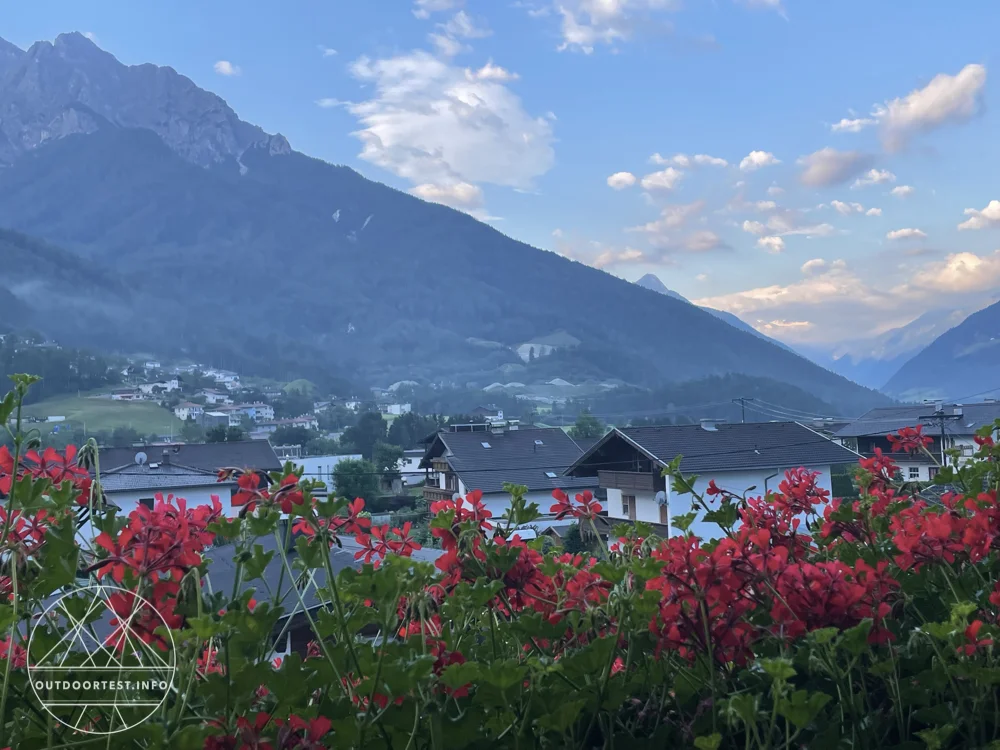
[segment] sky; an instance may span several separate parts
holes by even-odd
[[[15,3],[0,1],[0,36],[23,47],[66,31],[82,31],[126,64],[166,64],[224,98],[242,118],[286,136],[296,150],[355,169],[370,178],[470,213],[510,236],[633,281],[649,272],[692,301],[735,313],[763,332],[789,343],[832,348],[897,327],[933,309],[976,309],[994,300],[1000,284],[1000,72],[994,70],[1000,4],[993,1],[878,3],[862,0],[385,0],[362,2],[306,0],[279,5],[196,0]]]

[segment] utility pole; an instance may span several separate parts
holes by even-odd
[[[732,399],[732,403],[739,403],[741,407],[741,423],[745,423],[745,403],[748,401],[753,401],[756,399],[752,398],[741,397],[737,399]]]
[[[946,465],[945,449],[946,425],[946,421],[952,421],[961,419],[963,415],[960,408],[957,413],[947,414],[942,407],[935,410],[934,414],[930,415],[925,415],[918,417],[922,421],[935,421],[939,423],[940,435],[940,457],[942,468]]]

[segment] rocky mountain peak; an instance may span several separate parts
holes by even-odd
[[[25,53],[0,39],[0,163],[5,163],[52,140],[78,133],[88,133],[107,124],[119,127],[147,129],[156,133],[170,148],[190,162],[206,167],[237,156],[251,145],[271,137],[260,128],[242,121],[223,99],[197,86],[171,68],[152,65],[125,66],[82,34],[76,32],[59,35],[54,42],[37,42]],[[272,148],[289,148],[283,137]]]

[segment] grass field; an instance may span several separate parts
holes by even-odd
[[[183,424],[172,413],[155,404],[144,402],[126,402],[74,396],[64,396],[45,400],[25,408],[25,415],[31,417],[64,416],[67,421],[56,423],[36,423],[30,426],[38,429],[44,434],[51,432],[52,428],[58,425],[61,429],[85,428],[89,432],[112,430],[116,427],[131,427],[144,436],[151,434],[169,434],[172,428],[174,435],[178,435]]]

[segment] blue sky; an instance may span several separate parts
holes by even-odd
[[[277,6],[223,0],[162,2],[51,0],[45,3],[6,3],[0,35],[23,47],[71,29],[86,32],[123,62],[167,64],[225,98],[243,118],[288,137],[294,148],[485,219],[507,234],[632,280],[650,271],[688,298],[735,312],[761,330],[789,342],[832,346],[906,323],[931,308],[984,306],[1000,284],[1000,201],[1000,127],[995,110],[999,85],[994,60],[1000,5],[994,2],[822,3],[803,0],[558,0],[383,0],[361,3],[308,0]]]

